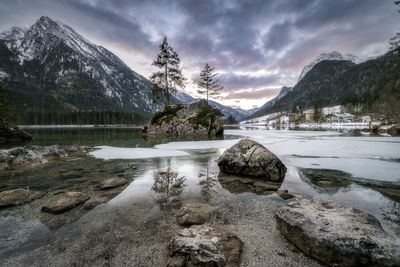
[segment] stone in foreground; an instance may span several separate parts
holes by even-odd
[[[107,178],[109,179],[102,180],[100,183],[100,189],[104,190],[113,188],[121,186],[127,183],[128,182],[126,179],[122,178]]]
[[[53,202],[43,207],[42,206],[42,211],[45,212],[56,214],[62,213],[75,207],[87,201],[87,200],[91,198],[85,194],[81,192],[68,192]]]
[[[206,225],[194,225],[189,228],[184,229],[178,232],[176,237],[171,242],[169,246],[170,258],[168,265],[169,267],[198,266],[239,266],[242,247],[242,243],[239,238],[223,229],[213,227]]]
[[[187,226],[194,225],[203,224],[209,221],[212,216],[215,215],[218,210],[219,209],[215,207],[208,204],[200,203],[187,203],[179,209],[177,216],[177,222],[181,225]]]
[[[247,176],[256,178],[260,178],[271,181],[276,181],[278,182],[283,181],[286,173],[286,168],[279,158],[259,143],[249,139],[243,139],[233,146],[226,150],[218,160],[218,165],[223,172],[229,174],[233,174],[243,176]]]
[[[30,189],[20,188],[17,189],[8,190],[0,192],[0,208],[18,205],[31,201],[40,197],[44,194],[38,191],[31,191]]]
[[[301,199],[279,209],[275,215],[278,228],[284,236],[298,247],[306,254],[313,257],[330,266],[400,266],[400,239],[387,234],[382,228],[378,220],[372,216],[352,208],[346,208],[332,202],[320,202]]]

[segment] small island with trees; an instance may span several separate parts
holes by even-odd
[[[199,88],[198,93],[206,97],[196,103],[188,104],[171,103],[171,96],[177,92],[177,88],[184,88],[186,79],[183,75],[180,65],[180,59],[177,53],[169,44],[165,36],[160,46],[160,50],[156,58],[153,63],[159,70],[155,71],[149,78],[153,84],[153,101],[164,104],[163,110],[156,112],[150,120],[149,124],[144,127],[143,131],[143,135],[147,137],[172,136],[183,137],[209,137],[222,136],[224,127],[221,117],[224,116],[219,110],[209,105],[209,96],[218,96],[223,88],[215,77],[218,74],[214,73],[215,68],[206,63],[201,73],[197,84]]]

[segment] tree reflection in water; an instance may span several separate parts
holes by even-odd
[[[155,172],[154,175],[154,183],[152,189],[157,195],[156,200],[160,205],[161,207],[165,207],[179,204],[180,199],[180,195],[182,194],[185,184],[186,179],[184,176],[178,177],[178,173],[173,171],[170,166],[164,171],[160,170]]]
[[[205,173],[201,173],[199,174],[199,178],[203,178],[199,183],[199,184],[201,187],[201,194],[207,202],[212,198],[212,194],[216,191],[213,189],[217,182],[217,180],[216,175],[211,174],[210,176],[209,168],[207,167]]]

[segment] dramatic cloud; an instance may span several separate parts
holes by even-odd
[[[167,36],[171,44],[180,54],[184,69],[184,74],[191,79],[186,90],[190,93],[196,94],[196,87],[194,82],[205,62],[213,65],[220,74],[219,78],[225,89],[224,99],[219,100],[224,104],[237,105],[248,108],[274,97],[282,86],[294,86],[302,67],[322,53],[335,50],[344,53],[349,53],[365,58],[385,53],[388,41],[398,29],[399,17],[391,0],[378,1],[374,0],[271,0],[203,0],[156,0],[152,1],[138,0],[2,0],[0,4],[0,31],[15,25],[31,26],[40,16],[45,15],[64,22],[93,42],[102,45],[118,55],[133,69],[145,76],[149,76],[152,70],[151,63],[157,52],[158,44],[163,36]]]
[[[266,98],[272,98],[276,96],[279,92],[281,88],[263,88],[265,89],[250,90],[236,91],[225,96],[224,99],[246,99],[257,100],[261,98],[263,99]]]

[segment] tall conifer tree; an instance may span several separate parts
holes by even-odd
[[[166,37],[165,37],[160,45],[160,49],[159,53],[155,59],[152,64],[160,69],[160,70],[153,73],[150,78],[153,84],[153,94],[154,100],[164,102],[165,106],[170,104],[170,95],[176,93],[176,87],[185,88],[185,79],[182,73],[182,69],[180,67],[180,59],[176,51],[169,45]]]
[[[209,100],[209,96],[216,96],[220,95],[221,91],[223,88],[223,86],[219,85],[219,81],[214,77],[218,74],[214,72],[215,68],[210,66],[206,63],[203,70],[201,71],[200,75],[200,79],[197,84],[200,89],[198,89],[198,93],[206,96],[207,104]]]

